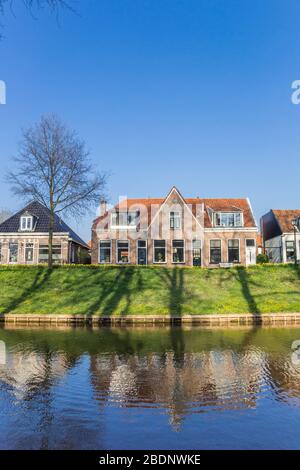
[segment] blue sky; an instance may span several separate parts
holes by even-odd
[[[166,195],[172,185],[177,185],[184,196],[217,197],[250,197],[257,219],[270,208],[299,208],[299,182],[300,164],[299,153],[300,107],[291,103],[291,83],[300,77],[300,3],[296,0],[237,0],[77,0],[75,13],[61,12],[59,21],[47,10],[31,15],[15,0],[14,14],[7,10],[2,20],[4,37],[0,44],[0,78],[7,84],[7,104],[0,106],[0,153],[1,175],[13,166],[21,129],[37,121],[41,114],[56,112],[86,141],[95,165],[111,174],[107,193],[112,203],[120,194],[132,197],[160,197]],[[7,185],[2,181],[0,207],[18,208],[23,204],[12,196]],[[85,239],[89,239],[91,215],[72,225]]]

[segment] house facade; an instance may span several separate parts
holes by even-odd
[[[48,242],[49,210],[44,206],[36,201],[29,204],[23,209],[0,224],[0,264],[42,264],[48,262]],[[55,214],[53,241],[53,262],[57,264],[72,263],[85,263],[89,258],[89,248],[81,238]]]
[[[184,198],[175,186],[165,198],[127,199],[121,201],[111,209],[107,209],[106,204],[102,203],[100,216],[92,223],[91,258],[93,264],[118,264],[163,265],[172,266],[179,265],[205,267],[214,267],[231,266],[236,264],[249,265],[256,263],[258,229],[252,211],[249,199],[216,199]]]
[[[264,250],[271,262],[280,263],[287,263],[300,262],[300,210],[276,210],[272,209],[261,218],[261,230],[263,237]]]

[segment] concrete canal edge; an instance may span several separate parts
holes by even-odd
[[[0,323],[11,325],[67,325],[74,326],[78,325],[103,326],[109,325],[113,326],[132,325],[168,325],[207,326],[246,326],[257,325],[270,326],[275,325],[279,326],[292,325],[300,325],[300,313],[269,313],[259,314],[255,313],[251,314],[213,314],[172,316],[164,315],[106,316],[77,315],[65,314],[58,315],[20,314],[0,314]]]

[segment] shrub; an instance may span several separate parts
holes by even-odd
[[[269,262],[269,259],[267,255],[262,253],[261,253],[257,255],[257,263],[260,264],[264,264]]]

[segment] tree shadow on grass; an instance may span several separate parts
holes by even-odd
[[[166,285],[168,292],[168,308],[170,317],[181,317],[183,313],[184,289],[184,269],[176,267],[171,268],[162,268],[156,271],[160,278]]]
[[[161,280],[166,284],[168,292],[168,306],[171,323],[170,336],[173,353],[173,359],[176,369],[181,369],[184,365],[184,360],[185,344],[184,335],[182,329],[182,322],[181,318],[183,314],[184,290],[184,269],[176,267],[170,268],[161,268],[157,272]]]
[[[125,316],[130,313],[131,297],[135,290],[132,286],[132,282],[135,270],[133,266],[121,266],[113,282],[107,282],[103,283],[102,288],[98,297],[88,308],[86,312],[86,316],[91,316],[98,313],[104,316],[109,316],[113,315],[121,302],[125,299],[125,306],[122,310],[121,315]]]
[[[252,293],[251,292],[251,287],[250,289],[251,282],[249,277],[249,273],[247,272],[247,268],[243,267],[237,267],[236,270],[236,277],[237,279],[240,283],[243,296],[246,301],[248,306],[249,312],[256,315],[260,315],[261,313],[259,308]]]
[[[0,315],[2,315],[10,313],[17,309],[23,302],[27,300],[37,292],[37,291],[41,289],[44,284],[48,281],[51,275],[52,270],[44,267],[38,267],[35,275],[33,281],[29,287],[25,287],[21,294],[21,295],[13,298],[3,310]]]

